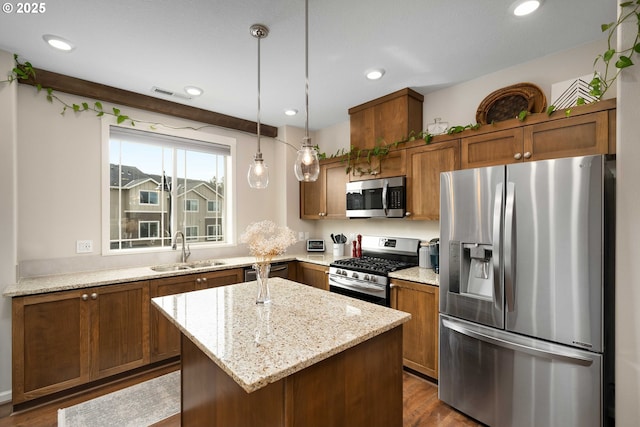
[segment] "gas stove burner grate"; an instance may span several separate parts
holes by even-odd
[[[397,270],[411,267],[415,265],[413,263],[376,257],[366,256],[358,258],[349,258],[335,261],[332,265],[339,267],[352,269],[363,272],[375,272],[381,274],[386,274]]]

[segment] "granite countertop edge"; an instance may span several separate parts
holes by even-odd
[[[255,263],[255,258],[251,256],[240,257],[220,258],[209,260],[192,261],[193,264],[204,263],[208,261],[215,261],[221,263],[216,265],[171,271],[160,272],[152,270],[150,266],[124,268],[90,271],[34,277],[22,278],[15,284],[8,285],[2,295],[6,297],[16,297],[87,288],[91,287],[120,284],[136,281],[150,280],[194,274],[248,267]],[[299,261],[328,266],[335,258],[331,255],[304,254],[282,255],[274,258],[272,262]]]

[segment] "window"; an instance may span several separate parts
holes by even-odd
[[[158,205],[158,192],[156,191],[146,191],[140,190],[139,195],[139,202],[141,205],[143,204]]]
[[[138,226],[139,228],[138,233],[141,238],[159,238],[159,221],[139,221]]]
[[[207,211],[211,213],[212,212],[218,212],[220,211],[220,207],[218,202],[214,200],[208,200],[207,203]]]
[[[105,216],[110,222],[103,227],[107,243],[105,251],[170,249],[176,232],[181,230],[190,243],[215,244],[229,244],[233,235],[232,184],[228,177],[232,176],[232,155],[235,151],[235,139],[189,130],[169,130],[165,133],[138,130],[105,123],[105,135],[109,135],[105,148],[104,175],[108,184],[104,189],[105,207]],[[206,211],[200,208],[200,200],[207,205]]]
[[[186,240],[190,242],[197,241],[198,241],[198,226],[189,226],[185,227],[185,234]]]
[[[186,200],[185,201],[185,211],[190,212],[198,212],[199,210],[199,201],[197,200],[192,199],[188,199]]]

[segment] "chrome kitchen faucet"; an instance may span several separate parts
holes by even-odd
[[[179,236],[183,237],[182,238],[182,245],[181,262],[184,263],[186,262],[191,253],[190,251],[190,247],[186,247],[186,240],[184,235],[182,231],[177,231],[175,237],[174,242],[171,249],[176,250],[177,248],[177,241]]]

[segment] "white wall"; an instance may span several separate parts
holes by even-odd
[[[17,143],[16,112],[17,95],[16,84],[0,83],[0,147],[0,183],[0,201],[0,237],[0,289],[6,284],[15,283],[17,262],[16,247],[16,221],[17,217],[16,206],[16,165],[15,156]],[[11,299],[0,297],[0,403],[11,400]],[[13,56],[6,52],[0,51],[0,70],[11,70],[14,66]]]
[[[619,79],[617,94],[617,194],[616,279],[616,425],[621,426],[636,426],[640,417],[640,335],[640,262],[640,215],[640,169],[638,165],[640,158],[640,107],[638,103],[640,95],[640,61],[636,56],[635,66],[624,70]],[[632,44],[638,29],[632,24],[626,24],[618,36],[619,42],[626,46]]]
[[[46,102],[43,93],[38,94],[33,87],[21,85],[18,89],[18,190],[19,233],[18,257],[21,277],[25,277],[74,271],[176,261],[179,255],[173,251],[143,255],[120,255],[100,256],[102,238],[101,233],[101,121],[92,114],[67,112],[62,117],[60,104]],[[262,138],[261,150],[270,171],[270,186],[265,190],[249,189],[245,176],[256,149],[255,136],[208,126],[201,131],[236,138],[237,142],[235,179],[236,187],[235,197],[237,210],[236,223],[238,237],[250,222],[263,219],[270,219],[283,224],[287,219],[281,210],[287,193],[285,185],[286,173],[279,163],[287,160],[275,157],[281,144],[270,138]],[[120,106],[123,113],[140,120],[150,120],[173,126],[203,126],[199,124]],[[216,249],[198,249],[192,245],[192,259],[245,255],[246,247],[242,245]],[[93,254],[79,255],[75,253],[75,242],[80,239],[92,239],[95,249]],[[67,101],[78,103],[84,99],[66,94],[57,94]],[[138,124],[138,128],[144,129],[146,125]]]

